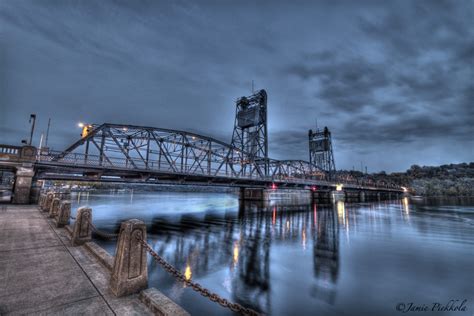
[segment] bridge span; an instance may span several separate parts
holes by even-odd
[[[347,183],[334,178],[329,170],[324,170],[316,164],[301,160],[277,160],[268,158],[267,116],[267,96],[264,89],[250,96],[239,98],[236,102],[236,111],[234,129],[230,145],[214,138],[184,131],[142,126],[105,123],[101,124],[85,124],[80,138],[62,152],[39,149],[32,146],[19,146],[0,145],[0,168],[14,170],[16,175],[13,201],[17,203],[26,203],[30,201],[30,191],[38,180],[58,180],[171,184],[226,186],[238,187],[242,189],[242,196],[251,199],[266,198],[265,190],[277,190],[290,189],[309,190],[319,197],[330,191],[391,193],[398,194],[404,192],[401,188],[385,184],[367,183]]]

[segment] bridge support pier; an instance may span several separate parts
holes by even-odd
[[[13,195],[13,204],[30,204],[30,195],[32,184],[32,180],[34,175],[34,171],[32,167],[19,167],[16,172],[15,182],[14,186]]]
[[[116,252],[112,274],[110,281],[111,290],[115,296],[119,297],[135,293],[147,288],[148,284],[147,261],[147,255],[145,247],[140,243],[139,239],[146,241],[146,226],[144,222],[136,219],[132,219],[122,223],[116,248]]]
[[[240,188],[239,197],[240,200],[257,201],[267,201],[270,199],[268,189],[258,188],[242,188],[244,187]]]
[[[302,189],[288,189],[286,188],[278,189],[250,188],[241,188],[239,197],[241,200],[254,201],[268,201],[272,200],[285,201],[289,201],[295,203],[310,203],[312,196],[311,191]]]
[[[83,244],[92,240],[92,228],[91,224],[92,220],[92,209],[87,207],[80,207],[77,212],[76,219],[74,224],[71,242],[73,246],[78,246]]]
[[[312,192],[312,198],[314,202],[323,204],[327,204],[331,203],[331,191],[326,191],[318,190]]]
[[[352,202],[356,203],[360,202],[361,198],[361,193],[360,191],[350,190],[346,190],[344,191],[345,197],[344,197],[345,202]]]
[[[332,202],[345,201],[346,193],[343,191],[332,191],[331,194]]]

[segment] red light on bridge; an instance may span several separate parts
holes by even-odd
[[[277,185],[274,183],[272,183],[271,188],[272,190],[276,190],[277,189]]]
[[[317,187],[315,186],[311,186],[311,191],[315,192],[316,190],[317,192]]]

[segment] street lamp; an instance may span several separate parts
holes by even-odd
[[[91,124],[84,124],[86,123],[79,122],[78,125],[79,128],[82,128],[81,137],[82,138],[84,138],[90,133],[92,126]]]
[[[29,123],[33,123],[32,124],[31,130],[30,137],[28,145],[32,146],[32,141],[35,125],[36,118],[36,114],[31,114],[30,116]]]

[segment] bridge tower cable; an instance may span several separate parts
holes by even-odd
[[[239,149],[238,153],[233,155],[232,159],[234,164],[240,164],[240,174],[243,176],[268,176],[269,172],[268,153],[268,139],[267,116],[267,92],[263,89],[249,96],[239,98],[236,102],[236,110],[235,121],[231,145]]]

